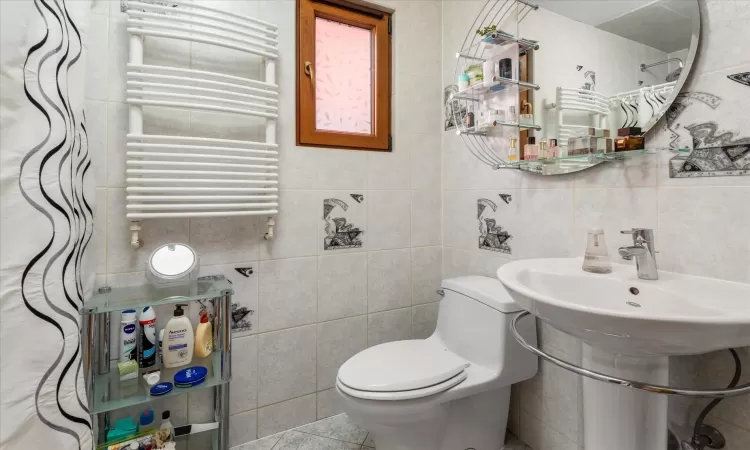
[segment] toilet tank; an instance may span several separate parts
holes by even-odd
[[[444,297],[440,304],[436,331],[431,338],[438,338],[453,352],[471,362],[499,372],[499,376],[506,382],[511,383],[529,378],[537,374],[538,358],[518,344],[511,334],[511,320],[524,309],[514,302],[500,281],[496,279],[482,276],[466,276],[443,280],[442,286]],[[527,342],[535,346],[537,342],[535,319],[525,317],[518,325],[518,330]]]

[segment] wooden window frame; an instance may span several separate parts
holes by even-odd
[[[378,151],[391,151],[391,107],[392,95],[391,78],[392,73],[391,14],[369,7],[358,1],[336,0],[297,0],[296,79],[296,144],[300,146],[308,146],[343,149]],[[310,60],[315,68],[315,20],[319,17],[372,30],[372,65],[374,69],[372,79],[372,134],[368,135],[316,129],[316,112],[314,87],[310,77],[305,73],[305,62]]]

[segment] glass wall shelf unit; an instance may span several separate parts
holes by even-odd
[[[185,285],[166,288],[157,288],[147,284],[116,288],[100,288],[99,292],[84,302],[82,309],[82,341],[84,374],[89,408],[97,444],[105,444],[108,428],[113,424],[109,415],[114,411],[139,405],[145,405],[162,398],[183,395],[196,390],[214,388],[215,430],[211,430],[214,450],[229,450],[229,384],[231,377],[231,305],[233,292],[230,282],[222,276],[207,276]],[[169,369],[161,367],[159,356],[154,366],[147,368],[138,368],[136,378],[122,381],[119,374],[117,357],[118,349],[110,349],[110,335],[118,332],[118,324],[112,320],[113,314],[128,309],[139,311],[148,306],[155,307],[199,301],[213,304],[214,310],[212,325],[214,346],[211,355],[205,358],[194,358],[188,365]],[[209,371],[204,382],[193,387],[185,388],[174,386],[172,391],[162,396],[152,396],[142,376],[146,372],[160,370],[160,382],[174,382],[175,373],[190,366],[203,366]],[[186,425],[176,422],[175,426]]]

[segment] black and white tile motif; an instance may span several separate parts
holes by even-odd
[[[675,149],[688,147],[696,149],[688,153],[683,152],[672,158],[669,165],[669,174],[671,178],[683,178],[750,175],[750,138],[737,137],[737,133],[730,131],[722,131],[719,124],[713,121],[708,121],[685,125],[680,122],[687,109],[703,106],[714,112],[721,107],[722,98],[716,95],[704,92],[682,92],[670,107],[667,116],[666,126],[670,136],[670,147]],[[750,87],[750,73],[739,73],[726,76],[728,79]]]
[[[498,224],[496,213],[498,209],[498,205],[491,200],[484,198],[477,200],[477,219],[479,223],[479,230],[478,245],[480,249],[502,253],[511,254],[512,250],[509,244],[512,236]],[[507,201],[509,203],[510,197]]]
[[[742,72],[744,73],[740,73],[729,75],[728,76],[729,79],[744,85],[749,86],[750,86],[750,72]]]
[[[254,318],[257,307],[257,278],[252,267],[245,265],[238,267],[228,266],[210,266],[202,269],[203,273],[212,272],[216,274],[202,276],[201,279],[220,278],[227,278],[234,291],[231,308],[231,325],[233,337],[240,337],[254,332]],[[215,309],[215,300],[208,301],[198,301],[198,311],[192,317],[199,318],[202,312],[208,313],[210,321],[213,321]]]
[[[356,248],[362,248],[362,242],[361,237],[365,232],[354,224],[349,222],[344,213],[349,209],[349,205],[340,199],[332,198],[328,198],[323,201],[323,219],[326,224],[325,229],[324,246],[324,250],[336,250]],[[353,196],[360,194],[351,194]]]

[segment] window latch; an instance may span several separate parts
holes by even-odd
[[[314,70],[311,62],[310,61],[306,61],[304,67],[305,74],[309,77],[310,77],[312,87],[314,88],[314,81],[315,83],[314,76]]]

